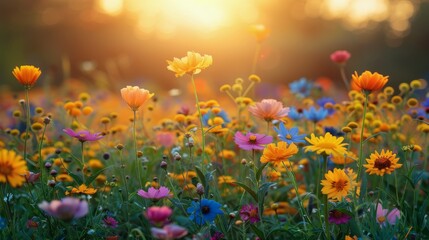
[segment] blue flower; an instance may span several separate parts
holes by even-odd
[[[314,82],[310,81],[305,78],[301,78],[301,79],[295,81],[289,84],[289,87],[291,92],[299,97],[300,97],[304,98],[309,96],[314,86]]]
[[[0,218],[0,230],[2,230],[6,228],[7,227],[7,223],[5,218],[1,217]]]
[[[321,98],[316,101],[319,106],[321,107],[325,107],[325,104],[329,103],[334,104],[335,104],[335,100],[331,98],[327,97],[322,97],[324,98]],[[335,109],[331,108],[333,109],[327,109],[328,113],[329,116],[335,113]]]
[[[222,124],[222,127],[225,127],[227,123],[229,123],[231,121],[228,116],[226,112],[223,110],[222,109],[219,113],[215,114],[210,110],[205,114],[203,116],[203,123],[205,126],[209,126],[208,121],[209,123],[209,119],[213,118],[215,116],[223,118],[224,124]]]
[[[189,213],[190,214],[189,219],[195,222],[200,225],[202,225],[206,223],[212,223],[218,214],[219,215],[223,214],[222,210],[220,210],[221,204],[213,200],[202,199],[201,202],[192,202],[191,206],[187,209],[187,213]]]
[[[328,132],[331,133],[333,136],[340,137],[344,136],[344,133],[340,131],[333,127],[324,127],[325,134],[326,133]]]
[[[288,116],[289,118],[296,121],[302,119],[303,115],[301,111],[300,113],[295,107],[290,107],[290,112],[289,110]]]
[[[327,110],[323,108],[319,108],[317,111],[313,105],[310,109],[304,111],[303,113],[305,117],[309,120],[314,122],[318,122],[324,119],[328,116],[328,112]]]
[[[286,144],[297,143],[305,143],[304,137],[305,139],[306,134],[299,135],[299,129],[296,127],[294,127],[290,129],[289,130],[285,127],[283,122],[280,122],[279,127],[279,128],[274,127],[274,130],[278,133],[278,137],[283,141],[288,143]]]

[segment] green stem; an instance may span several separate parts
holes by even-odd
[[[324,202],[324,209],[325,227],[325,233],[328,240],[332,239],[331,238],[331,234],[329,224],[329,215],[328,198],[326,194],[325,194],[323,198]],[[325,154],[323,154],[323,172],[322,176],[326,173],[327,169],[327,157],[329,157]]]
[[[84,170],[85,168],[84,153],[84,143],[85,142],[81,141],[81,161],[82,167],[81,172],[82,170],[82,176],[83,182],[85,185],[85,174]]]
[[[30,122],[31,117],[30,112],[29,93],[29,89],[27,86],[25,89],[26,113],[26,133],[24,139],[24,159],[27,160],[27,141],[29,136],[29,132],[31,121]]]
[[[120,165],[121,171],[122,181],[123,181],[125,188],[125,193],[126,197],[125,202],[123,199],[123,204],[125,204],[125,211],[127,222],[128,224],[129,222],[129,212],[128,199],[129,193],[127,180],[125,174],[125,166],[123,162],[123,160],[122,151],[119,152],[120,157],[120,161],[121,167]],[[121,192],[121,196],[123,197],[123,195]]]
[[[340,70],[341,76],[347,91],[351,88],[350,87],[346,76],[345,70],[345,66],[343,64],[340,66]]]
[[[365,125],[365,120],[367,109],[368,102],[368,98],[369,92],[365,91],[364,90],[365,99],[363,113],[362,121],[362,125],[360,135],[360,145],[359,150],[358,167],[357,178],[356,182],[358,182],[359,183],[361,179],[361,175],[363,162],[363,144],[364,140],[363,137]],[[361,195],[364,194],[363,192]]]
[[[199,117],[201,130],[202,144],[202,162],[204,162],[204,159],[206,155],[205,152],[205,137],[203,121],[201,111],[199,104],[199,100],[198,98],[197,91],[193,75],[191,75],[191,81],[193,86],[196,103],[197,108]],[[203,172],[205,171],[202,168]]]
[[[138,179],[137,177],[140,187],[140,189],[143,189],[141,174],[141,168],[140,170],[141,165],[138,161],[137,154],[137,144],[136,131],[136,127],[137,117],[135,109],[133,112],[134,113],[133,126],[133,134],[134,146],[135,164],[137,165]]]

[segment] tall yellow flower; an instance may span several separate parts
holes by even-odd
[[[25,176],[27,173],[27,165],[25,160],[19,155],[17,155],[13,150],[9,151],[3,148],[0,152],[0,182],[8,183],[14,188],[22,185],[25,181]]]
[[[369,156],[371,157],[366,159],[367,163],[367,164],[362,165],[366,168],[367,168],[366,172],[368,172],[371,176],[371,174],[375,174],[381,176],[385,174],[391,174],[395,169],[399,168],[403,165],[402,164],[398,164],[399,158],[396,158],[396,154],[393,154],[392,151],[387,150],[385,151],[384,149],[379,153],[376,151]]]
[[[41,70],[39,68],[35,67],[32,65],[23,65],[19,67],[15,67],[15,68],[12,72],[12,73],[18,81],[21,84],[29,88],[33,86],[38,79],[41,74]]]
[[[175,75],[176,77],[180,77],[186,74],[192,75],[200,73],[201,71],[202,70],[212,65],[212,56],[208,55],[204,55],[202,56],[201,54],[190,51],[188,51],[186,57],[179,58],[175,58],[171,61],[167,60],[168,65],[167,69],[176,73]]]
[[[318,154],[335,155],[343,156],[347,153],[347,149],[344,147],[348,144],[346,143],[342,143],[344,139],[345,138],[341,137],[338,138],[332,135],[332,134],[328,132],[323,136],[317,137],[316,138],[314,134],[311,134],[311,138],[306,137],[305,139],[312,145],[304,147],[305,151],[306,152],[310,151],[315,152]]]
[[[388,81],[388,76],[384,76],[376,72],[374,73],[369,72],[371,71],[366,71],[360,75],[358,75],[356,71],[352,76],[352,81],[351,86],[353,90],[363,91],[377,91],[382,89]]]
[[[286,161],[291,157],[297,153],[298,153],[298,149],[296,145],[292,143],[292,144],[289,145],[285,142],[278,142],[278,144],[272,143],[267,145],[263,152],[263,154],[260,159],[261,163],[265,163],[269,162],[274,163],[279,163],[283,161]]]
[[[342,169],[335,168],[333,171],[329,171],[325,175],[325,180],[320,181],[323,187],[321,190],[323,194],[327,195],[329,199],[340,201],[344,197],[345,197],[353,190],[356,185],[356,174],[348,174]]]
[[[150,93],[147,89],[140,88],[137,86],[128,86],[126,87],[121,89],[121,94],[123,99],[129,106],[133,111],[137,111],[144,103],[154,95],[154,93]]]

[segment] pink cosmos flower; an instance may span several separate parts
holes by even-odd
[[[64,132],[68,135],[74,138],[76,138],[81,142],[92,141],[96,141],[104,137],[101,133],[91,133],[87,130],[81,130],[76,132],[69,128],[67,129],[63,129]]]
[[[351,56],[351,55],[348,51],[344,50],[338,50],[334,52],[330,55],[331,60],[336,63],[341,64],[343,64],[348,61],[348,60]]]
[[[256,205],[252,204],[246,204],[248,205],[244,205],[240,211],[240,216],[243,221],[248,221],[252,224],[260,221],[259,212],[258,213],[258,208]]]
[[[381,227],[386,225],[386,220],[391,225],[395,225],[397,221],[400,217],[400,211],[396,208],[395,208],[389,212],[388,213],[388,209],[383,209],[382,205],[379,203],[378,202],[377,209],[376,218]]]
[[[187,229],[182,227],[175,224],[170,224],[168,225],[167,225],[162,228],[157,228],[153,227],[151,228],[151,232],[154,238],[166,240],[170,240],[177,239],[181,238],[187,235],[188,233]]]
[[[234,136],[234,140],[237,145],[242,149],[245,150],[260,150],[264,149],[264,144],[268,144],[272,142],[273,139],[272,136],[265,135],[261,134],[256,134],[249,132],[248,133],[244,135],[239,131],[237,131]]]
[[[162,186],[158,189],[154,188],[155,187],[150,187],[147,192],[143,190],[138,190],[137,194],[142,197],[147,199],[151,199],[153,201],[157,201],[163,198],[168,197],[169,197],[170,190],[166,187]]]
[[[157,207],[159,206],[152,206],[151,208],[150,206],[144,214],[147,219],[153,224],[159,226],[161,226],[169,222],[169,218],[171,217],[172,213],[173,212],[171,208],[167,206]]]
[[[260,102],[257,102],[254,106],[249,106],[248,110],[255,116],[265,120],[266,121],[278,120],[288,115],[288,114],[290,110],[288,106],[284,108],[282,103],[276,100],[272,99],[264,99]]]
[[[61,220],[68,221],[75,219],[80,218],[84,216],[88,213],[88,204],[85,200],[81,200],[77,198],[67,197],[60,200],[54,200],[49,203],[44,201],[38,205],[40,209],[44,210],[47,214],[57,218]]]

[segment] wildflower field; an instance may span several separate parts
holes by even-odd
[[[115,92],[100,93],[80,87],[70,89],[69,94],[54,96],[46,102],[47,97],[37,92],[38,79],[43,77],[44,70],[32,65],[24,65],[11,69],[10,76],[20,82],[23,91],[16,98],[6,97],[0,132],[0,239],[286,239],[429,239],[428,107],[426,81],[409,79],[396,87],[389,86],[389,73],[356,72],[335,83],[343,89],[344,95],[329,96],[323,84],[303,78],[286,84],[280,98],[260,98],[257,89],[265,80],[253,73],[208,90],[218,97],[209,100],[195,81],[208,68],[216,68],[216,60],[209,55],[188,51],[184,57],[171,57],[159,71],[171,71],[172,76],[189,83],[191,88],[183,95],[193,103],[184,107],[143,86],[124,86]],[[336,51],[329,57],[342,73],[350,56],[348,51]]]

